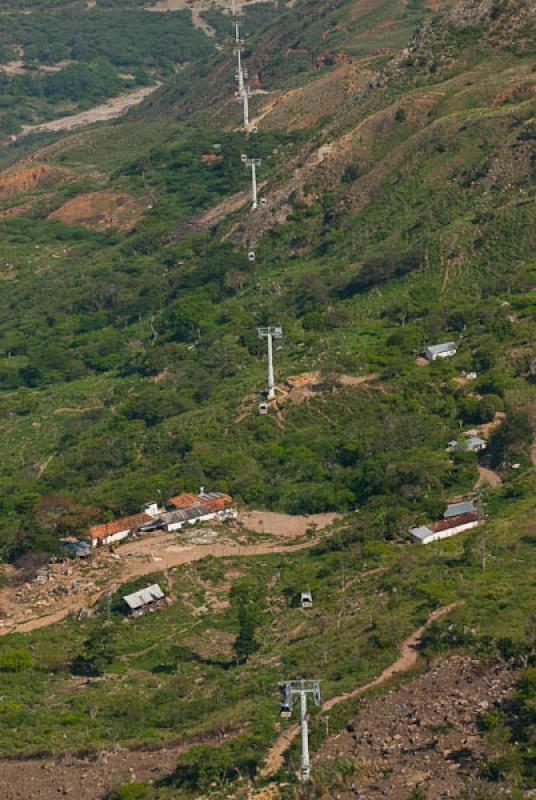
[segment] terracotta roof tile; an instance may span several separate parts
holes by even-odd
[[[466,513],[461,515],[455,516],[432,523],[427,524],[426,527],[433,532],[436,533],[454,528],[467,523],[475,521],[479,521],[479,517],[478,513],[474,512],[472,513]]]
[[[137,514],[118,519],[105,523],[92,526],[89,531],[91,539],[102,539],[125,530],[136,530],[144,524],[151,522],[154,519],[149,515],[144,513]]]
[[[189,507],[189,506],[199,504],[201,501],[199,495],[194,494],[190,493],[184,493],[177,496],[172,497],[169,501],[169,505],[173,505],[177,509],[181,509]]]

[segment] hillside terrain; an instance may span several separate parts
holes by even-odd
[[[530,797],[536,788],[534,739],[536,407],[536,7],[528,0],[316,0],[246,4],[242,18],[254,129],[244,132],[233,83],[235,65],[229,12],[222,3],[12,1],[0,13],[0,282],[3,300],[0,322],[0,674],[0,782],[10,787],[6,800],[72,795],[89,800],[185,800],[192,798],[461,798]],[[262,517],[131,542],[84,565],[48,564],[65,536],[85,537],[88,527],[199,486],[230,493],[240,507],[295,515],[330,515],[323,530],[283,516],[272,533]],[[311,712],[312,782],[304,788],[295,777],[300,753],[296,726],[278,718],[278,681],[299,676],[322,679],[323,706]],[[410,541],[409,528],[441,518],[447,503],[476,493],[482,527],[424,548]],[[167,599],[158,612],[127,620],[121,597],[148,582],[162,585]],[[266,393],[266,347],[256,328],[281,324],[284,334],[274,350],[277,390],[266,414],[257,413]],[[118,119],[95,116],[96,106],[142,91],[146,100]],[[240,160],[243,153],[259,160],[260,206],[251,211],[249,174]],[[446,342],[456,345],[452,358],[425,359],[426,347]],[[297,600],[306,586],[314,593],[313,609],[301,609]],[[482,437],[482,452],[467,451],[469,437]],[[90,111],[71,132],[62,121]]]

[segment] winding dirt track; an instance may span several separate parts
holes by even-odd
[[[426,622],[406,638],[401,644],[399,657],[376,678],[370,682],[351,691],[331,698],[322,705],[322,712],[327,712],[337,704],[362,694],[387,682],[394,674],[408,671],[416,664],[418,657],[418,646],[427,627],[433,622],[444,616],[457,606],[461,605],[463,601],[459,601],[437,609],[431,613]],[[293,741],[299,733],[299,724],[294,724],[279,735],[268,754],[262,773],[264,777],[270,776],[283,766],[285,753]]]

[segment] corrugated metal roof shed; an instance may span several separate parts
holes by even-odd
[[[476,505],[474,500],[470,499],[471,500],[467,500],[449,504],[443,516],[446,519],[468,513],[473,513],[477,510]]]
[[[432,535],[433,532],[426,526],[419,526],[410,530],[410,533],[417,539],[422,541]]]
[[[487,444],[485,440],[478,436],[471,436],[466,439],[463,446],[466,451],[476,451],[486,448]]]
[[[128,595],[123,598],[131,610],[136,610],[164,598],[164,593],[158,584],[154,584],[150,586]]]
[[[456,350],[456,344],[453,340],[449,342],[442,343],[435,345],[431,345],[427,347],[427,351],[432,355],[439,355],[443,353],[448,352],[452,350]]]

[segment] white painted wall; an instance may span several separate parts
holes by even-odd
[[[480,524],[479,521],[475,520],[449,529],[437,532],[431,532],[430,536],[423,539],[416,540],[422,544],[426,544],[443,539],[448,538],[459,533],[476,527]]]
[[[106,545],[121,541],[125,539],[130,535],[131,531],[130,529],[126,529],[126,530],[115,533],[101,539],[92,539],[92,547],[97,547],[100,545]]]

